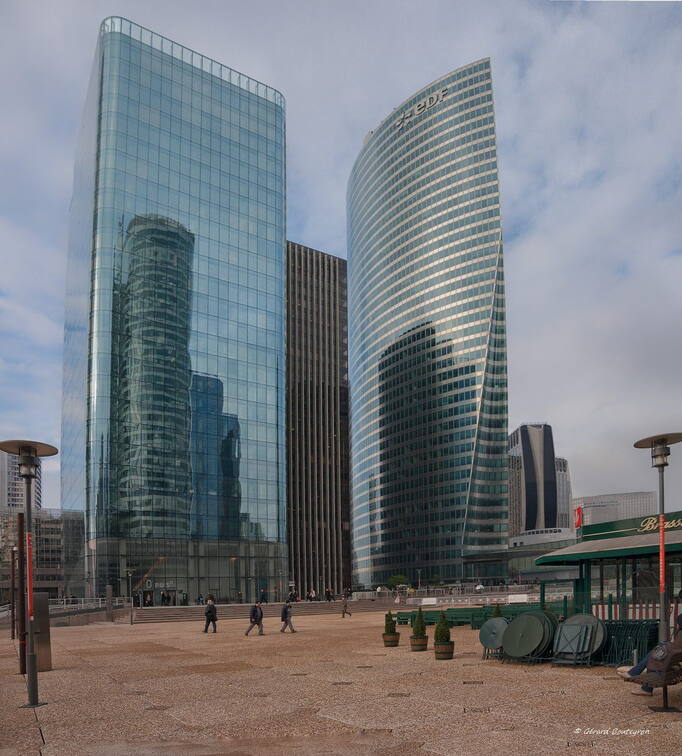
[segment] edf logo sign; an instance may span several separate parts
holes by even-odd
[[[395,125],[398,129],[402,128],[407,120],[422,114],[424,112],[442,101],[446,96],[448,91],[446,87],[440,90],[440,91],[430,95],[426,98],[417,103],[411,108],[400,115]]]

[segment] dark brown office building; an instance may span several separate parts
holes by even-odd
[[[346,260],[288,241],[287,248],[287,365],[286,385],[287,407],[287,525],[290,579],[302,597],[313,588],[319,596],[328,588],[338,594],[350,585],[350,524],[347,335],[347,293]]]

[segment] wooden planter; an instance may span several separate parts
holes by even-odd
[[[449,660],[453,658],[454,652],[454,641],[449,641],[445,642],[434,643],[435,660]]]
[[[393,633],[383,633],[382,635],[385,648],[386,647],[395,647],[399,646],[400,633],[397,632]]]
[[[426,651],[428,643],[428,636],[418,636],[410,635],[410,643],[411,651]]]

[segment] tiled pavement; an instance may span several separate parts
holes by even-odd
[[[297,634],[279,634],[279,622],[266,619],[266,635],[245,637],[243,620],[219,620],[217,634],[203,635],[201,626],[187,622],[138,625],[106,624],[52,629],[53,671],[40,674],[40,698],[49,704],[34,710],[18,708],[26,701],[25,680],[17,674],[16,649],[6,629],[0,638],[0,756],[41,753],[45,756],[180,754],[229,754],[239,756],[270,754],[350,754],[386,756],[413,754],[541,754],[588,749],[591,754],[670,754],[678,751],[682,742],[682,714],[656,714],[647,708],[653,700],[629,695],[634,686],[623,683],[610,668],[554,668],[548,665],[528,666],[481,660],[478,633],[465,628],[453,629],[457,657],[452,661],[435,661],[432,652],[412,653],[404,626],[399,649],[382,647],[383,613],[366,613],[342,620],[340,616],[293,616]],[[672,689],[671,704],[682,706],[682,689]],[[643,734],[618,734],[623,730],[649,730]]]

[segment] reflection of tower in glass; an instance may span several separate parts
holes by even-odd
[[[192,484],[193,488],[190,531],[193,538],[226,540],[240,538],[241,485],[239,480],[241,455],[240,444],[240,426],[237,416],[223,413],[223,382],[215,377],[193,374],[191,382],[191,440]]]
[[[380,487],[381,513],[371,531],[375,535],[372,555],[376,563],[403,574],[419,564],[429,576],[438,574],[453,552],[454,534],[461,527],[474,448],[470,430],[476,423],[475,365],[462,360],[455,368],[452,356],[457,346],[451,341],[438,339],[432,323],[424,323],[409,330],[383,352],[379,365]],[[435,547],[434,531],[424,525],[434,521],[434,511],[442,531],[448,533],[450,550],[445,558]],[[440,499],[434,491],[433,474],[445,472],[455,481],[447,497]]]
[[[124,537],[182,538],[189,534],[190,474],[190,424],[189,389],[191,370],[189,351],[194,235],[176,221],[157,215],[135,216],[127,227],[123,249],[127,267],[127,279],[121,288],[118,363],[117,428],[115,457],[119,464],[118,533]]]

